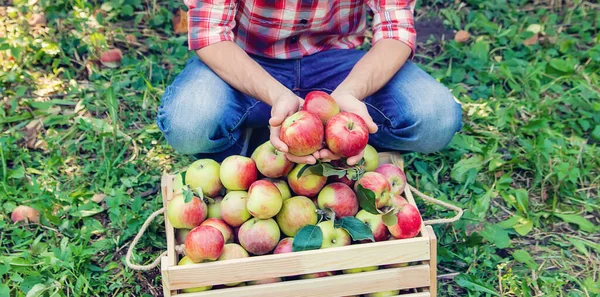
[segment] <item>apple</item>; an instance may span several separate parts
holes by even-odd
[[[300,279],[311,279],[324,277],[331,276],[334,274],[331,272],[319,272],[315,273],[307,274],[299,276]]]
[[[39,223],[40,221],[40,215],[39,211],[33,208],[28,206],[20,205],[13,210],[11,214],[11,220],[15,223],[21,221],[29,222],[34,223]]]
[[[418,210],[414,205],[408,203],[399,205],[396,206],[396,216],[398,220],[397,224],[392,226],[388,226],[389,231],[393,237],[398,239],[411,238],[416,236],[419,232],[422,224],[422,220]]]
[[[232,230],[229,225],[222,220],[220,219],[214,218],[210,218],[202,222],[201,226],[211,226],[217,228],[222,234],[226,243],[230,243],[233,242],[233,234]]]
[[[185,253],[193,262],[200,262],[204,260],[217,260],[222,254],[225,243],[223,235],[218,229],[211,226],[198,226],[191,230],[188,234],[185,241]]]
[[[303,164],[298,164],[288,175],[288,183],[293,192],[299,195],[308,197],[312,197],[316,196],[327,182],[327,177],[318,175],[312,173],[308,170],[305,170],[300,178],[297,177],[299,171],[305,166],[310,166]]]
[[[222,218],[221,213],[221,205],[222,197],[215,197],[212,201],[207,204],[208,209],[208,213],[207,218],[217,218],[221,219]]]
[[[185,239],[187,236],[187,234],[192,230],[190,229],[176,229],[175,232],[175,236],[176,244],[183,244],[185,243]]]
[[[372,145],[367,145],[365,148],[363,155],[364,160],[364,164],[363,164],[365,171],[369,172],[375,170],[379,165],[379,157],[377,152],[374,147],[370,146]]]
[[[283,202],[279,189],[271,182],[266,180],[258,180],[251,185],[248,192],[247,207],[249,213],[253,216],[260,219],[267,219],[273,217],[281,210]]]
[[[269,180],[278,188],[281,194],[282,198],[283,202],[284,201],[287,199],[291,198],[291,194],[290,189],[288,185],[285,180],[277,179],[267,179]]]
[[[237,244],[233,243],[229,243],[224,246],[223,252],[219,258],[218,260],[221,261],[233,259],[245,258],[249,257],[249,255],[247,251],[241,246]],[[237,282],[235,283],[230,283],[224,285],[226,286],[236,286],[240,284],[242,282]]]
[[[281,282],[282,280],[282,278],[278,277],[273,277],[275,278],[270,278],[258,280],[250,281],[246,283],[249,285],[258,285],[274,283]]]
[[[360,210],[355,217],[366,224],[371,230],[373,234],[375,241],[385,241],[389,236],[388,227],[383,223],[382,215],[378,214],[379,215],[372,214],[364,210]],[[369,240],[364,242],[370,242]]]
[[[348,216],[354,216],[358,212],[359,204],[356,195],[348,185],[339,182],[337,183],[333,183],[326,186],[321,190],[318,196],[318,204],[320,209],[329,208],[334,212],[337,218],[340,218]]]
[[[355,181],[350,179],[345,175],[341,177],[341,178],[335,175],[329,176],[331,183],[342,183],[352,188],[354,185]]]
[[[341,228],[334,228],[333,221],[324,221],[316,225],[321,228],[323,235],[323,239],[321,249],[329,248],[334,247],[338,247],[350,245],[351,241],[350,236],[347,231]]]
[[[406,176],[402,170],[396,166],[392,164],[382,164],[374,170],[381,174],[386,178],[387,178],[391,186],[391,193],[395,195],[399,195],[403,193],[407,183]]]
[[[293,237],[302,228],[307,225],[313,225],[317,223],[318,218],[314,204],[309,198],[302,196],[295,196],[284,201],[280,211],[276,216],[276,220],[282,232],[287,236]]]
[[[251,156],[251,158],[255,161],[258,171],[263,175],[270,178],[278,178],[287,175],[293,167],[294,163],[290,161],[286,158],[285,153],[279,151],[272,145],[269,140],[256,148]]]
[[[186,293],[201,292],[209,290],[213,287],[211,286],[206,286],[202,287],[198,287],[194,288],[182,289],[183,292]],[[184,256],[178,263],[179,266],[194,264],[196,263],[189,257],[187,256]]]
[[[325,140],[329,149],[335,154],[343,158],[346,158],[358,155],[364,150],[368,142],[369,132],[365,121],[359,116],[353,113],[347,112],[340,112],[329,120],[325,128]]]
[[[178,229],[191,229],[201,224],[205,219],[207,215],[207,206],[204,201],[195,196],[187,203],[185,201],[185,196],[181,193],[174,195],[167,205],[167,216],[172,226]]]
[[[296,156],[304,156],[309,155],[321,148],[324,136],[323,124],[317,115],[311,113],[306,111],[299,111],[285,119],[281,126],[280,133],[280,138],[288,147],[288,152]]]
[[[184,186],[183,177],[181,173],[177,174],[176,174],[173,180],[173,191],[174,193],[178,193],[181,192]]]
[[[221,182],[225,188],[231,191],[234,190],[248,190],[251,184],[257,180],[257,174],[258,176],[256,165],[254,160],[245,156],[233,155],[224,159],[220,166],[220,178]]]
[[[220,204],[221,212],[222,219],[229,225],[233,227],[238,227],[248,220],[251,216],[246,207],[248,194],[246,191],[231,191],[225,195]]]
[[[272,251],[278,243],[280,238],[280,231],[278,226],[274,219],[262,219],[254,218],[245,222],[240,228],[238,235],[240,244],[249,252],[255,255],[263,255]]]
[[[379,292],[367,294],[364,295],[367,297],[383,297],[396,296],[398,295],[400,291],[398,290],[391,290],[389,291]]]
[[[192,190],[201,187],[203,194],[209,197],[216,197],[223,187],[220,178],[220,165],[215,161],[211,159],[201,159],[192,163],[187,170],[185,176],[185,184],[189,185]]]
[[[375,172],[367,172],[355,183],[355,191],[357,191],[359,185],[374,192],[376,199],[376,208],[381,209],[387,206],[391,206],[392,201],[390,192],[391,188],[388,180],[384,176],[379,173]]]
[[[385,265],[385,268],[400,268],[409,266],[409,263],[395,263],[397,264],[393,264]],[[396,239],[392,237],[390,240],[394,240]]]
[[[287,237],[285,238],[284,238],[278,243],[273,252],[273,254],[288,253],[292,252],[293,250],[293,237]]]
[[[367,272],[374,271],[378,269],[378,266],[371,266],[369,267],[355,268],[343,270],[343,273],[346,274],[350,274],[363,272]]]
[[[404,204],[408,203],[408,202],[405,198],[400,195],[392,195],[392,205],[395,205],[393,206],[398,207]]]
[[[339,106],[333,98],[328,94],[322,91],[312,91],[306,95],[302,110],[307,111],[314,114],[318,116],[324,125],[325,125],[328,120],[340,112]]]

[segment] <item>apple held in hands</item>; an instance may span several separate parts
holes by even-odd
[[[341,112],[330,119],[327,123],[325,129],[325,140],[330,151],[341,157],[346,158],[358,155],[364,150],[367,145],[369,136],[368,128],[364,120],[358,115],[348,112]]]
[[[225,195],[221,202],[221,216],[224,221],[229,225],[233,227],[238,227],[248,220],[251,216],[247,209],[247,201],[248,193],[244,191],[231,191]]]
[[[202,287],[198,287],[194,288],[182,289],[182,292],[186,293],[201,292],[209,290],[213,287],[211,286],[206,286]],[[184,256],[178,263],[179,266],[194,264],[196,263],[189,257],[187,256]]]
[[[283,202],[279,189],[271,182],[267,180],[258,180],[251,185],[248,193],[247,208],[249,213],[253,216],[260,219],[267,219],[273,217],[281,210]]]
[[[223,186],[229,190],[248,190],[251,184],[257,180],[257,169],[254,160],[245,156],[233,155],[224,159],[220,166],[220,179]]]
[[[396,225],[388,226],[388,229],[394,238],[400,239],[409,238],[415,237],[419,232],[422,224],[422,220],[418,210],[414,205],[407,203],[400,205],[396,205],[396,216],[398,220]]]
[[[318,194],[323,187],[327,181],[327,177],[314,174],[306,169],[298,179],[298,174],[303,167],[310,165],[298,164],[288,175],[288,183],[293,192],[299,195],[308,197],[312,197]]]
[[[329,248],[334,247],[338,247],[350,245],[351,241],[351,237],[347,231],[341,228],[334,228],[333,221],[324,221],[316,225],[320,227],[323,234],[323,239],[321,249]]]
[[[244,223],[240,228],[238,234],[238,238],[241,245],[250,253],[257,255],[263,255],[272,251],[278,243],[280,238],[280,230],[274,219],[264,219],[253,218]]]
[[[185,253],[193,262],[201,262],[205,260],[216,260],[221,256],[225,243],[223,235],[219,230],[211,226],[198,226],[191,230],[188,234],[185,241]]]
[[[329,208],[335,213],[337,219],[348,216],[354,216],[358,212],[359,204],[356,195],[350,187],[343,183],[339,182],[337,183],[333,183],[326,186],[321,190],[318,196],[318,204],[320,209]]]
[[[387,178],[390,184],[391,188],[391,193],[395,195],[399,195],[403,193],[407,183],[406,176],[402,170],[396,166],[392,164],[383,164],[374,170],[381,174],[386,178]]]
[[[339,106],[332,96],[322,91],[312,91],[306,95],[302,110],[304,110],[314,114],[318,116],[324,125],[325,125],[328,120],[340,112]]]
[[[391,196],[390,192],[391,188],[389,182],[384,176],[379,173],[375,172],[366,172],[355,184],[355,191],[359,190],[358,189],[358,185],[360,185],[366,189],[373,191],[375,195],[377,209],[382,209],[387,206],[391,206]]]
[[[192,163],[187,170],[185,176],[185,183],[193,190],[201,186],[203,194],[209,197],[216,197],[223,187],[220,178],[220,165],[215,161],[211,159],[201,159]]]
[[[226,224],[223,220],[215,218],[210,218],[202,222],[200,226],[211,226],[218,229],[222,234],[226,243],[230,243],[233,242],[233,234],[232,230],[229,225]]]
[[[304,156],[309,155],[321,148],[324,136],[323,124],[317,115],[311,113],[306,111],[299,111],[285,119],[281,126],[280,135],[281,140],[288,146],[288,152],[296,156]]]
[[[270,178],[278,178],[287,175],[294,165],[294,163],[290,161],[285,157],[285,153],[279,151],[272,145],[270,141],[268,141],[257,147],[251,156],[251,158],[255,161],[258,171],[263,175]]]
[[[293,237],[287,237],[283,239],[278,243],[273,252],[273,254],[288,253],[293,252]]]
[[[287,236],[295,236],[298,231],[307,225],[313,225],[317,223],[318,217],[316,212],[316,208],[312,201],[308,198],[303,196],[295,196],[284,201],[280,212],[276,216],[276,220],[282,232]]]
[[[385,241],[389,236],[388,229],[383,220],[380,214],[376,215],[370,213],[365,210],[360,210],[355,217],[365,223],[371,230],[375,241]],[[365,242],[370,242],[369,240]]]
[[[167,203],[167,217],[174,228],[181,229],[191,229],[201,224],[206,219],[207,213],[207,206],[204,201],[195,196],[186,204],[184,195],[182,193],[178,193]]]

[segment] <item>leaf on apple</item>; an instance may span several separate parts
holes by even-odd
[[[370,213],[375,214],[380,214],[376,206],[376,197],[374,192],[370,190],[363,187],[362,185],[358,184],[356,193],[359,201],[360,207]]]
[[[365,171],[363,166],[354,166],[354,167],[347,169],[346,177],[351,180],[355,180],[355,181],[359,179],[364,175]]]
[[[356,218],[351,216],[347,216],[339,219],[334,222],[334,228],[341,228],[346,230],[352,238],[353,240],[357,241],[369,239],[374,243],[374,239],[372,231],[367,224]]]
[[[305,171],[308,170],[309,170],[310,173],[318,175],[322,175],[323,169],[322,170],[322,165],[319,163],[312,165],[307,164],[301,168],[298,172],[297,177],[298,178],[302,177]]]
[[[321,248],[323,237],[322,230],[318,227],[314,225],[307,225],[300,229],[297,233],[294,238],[292,246],[292,251],[295,252],[300,251],[313,250]]]
[[[347,170],[346,169],[342,169],[336,168],[330,164],[328,163],[322,163],[322,176],[327,176],[325,177],[334,176],[338,176],[336,177],[341,178],[346,174]]]
[[[191,190],[190,191],[188,186],[182,188],[182,191],[185,199],[184,200],[185,203],[191,202],[194,196],[193,192]]]
[[[193,188],[193,193],[197,196],[202,200],[204,200],[204,198],[203,189],[199,186],[194,189]]]
[[[388,226],[393,226],[397,224],[398,223],[398,219],[395,212],[393,211],[387,213],[382,215],[382,219],[385,225]]]

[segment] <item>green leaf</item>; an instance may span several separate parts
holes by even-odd
[[[8,286],[9,285],[4,284],[0,284],[0,297],[9,297],[10,295],[10,290]]]
[[[479,232],[481,236],[489,242],[493,243],[497,248],[503,249],[509,247],[511,243],[507,231],[497,225],[486,224],[481,232]]]
[[[23,167],[21,166],[19,166],[19,167],[13,170],[12,169],[8,175],[9,180],[10,179],[19,179],[24,177],[25,171]]]
[[[300,229],[294,237],[292,249],[293,252],[318,249],[322,246],[323,237],[322,230],[318,227],[314,225],[307,225]]]
[[[358,184],[357,187],[357,194],[360,206],[363,209],[370,213],[375,214],[379,214],[378,210],[376,206],[376,197],[374,192],[370,190],[363,187],[362,185]]]
[[[500,294],[496,291],[488,284],[482,281],[474,275],[463,274],[459,274],[454,280],[460,286],[467,289],[477,292],[482,292],[490,294],[494,296],[500,296]]]
[[[528,234],[533,228],[533,223],[530,219],[522,217],[521,217],[516,225],[513,226],[514,230],[522,236],[524,236]]]
[[[528,192],[524,189],[519,189],[514,191],[518,210],[519,210],[524,213],[528,213],[528,207],[529,203],[528,196]]]
[[[522,249],[514,251],[512,255],[515,260],[521,263],[525,264],[531,269],[536,269],[538,265],[528,252]]]
[[[45,285],[41,283],[38,283],[31,288],[26,295],[26,297],[37,297],[42,296],[43,293],[47,290],[48,290],[48,287]]]
[[[450,174],[451,178],[458,182],[462,183],[466,182],[468,177],[472,174],[476,175],[476,174],[484,164],[484,160],[483,156],[479,155],[475,155],[469,158],[463,159],[456,163],[453,167]]]
[[[356,218],[351,216],[347,216],[339,219],[334,222],[334,227],[339,228],[345,229],[349,233],[353,240],[358,241],[368,239],[374,242],[374,238],[371,230],[367,224]]]
[[[385,225],[388,226],[393,226],[397,224],[398,223],[398,219],[395,212],[393,211],[387,213],[382,215],[382,219]]]
[[[320,166],[322,166],[322,176],[326,176],[327,177],[332,176],[336,176],[339,178],[341,178],[346,175],[347,170],[343,169],[338,169],[332,166],[332,165],[328,163],[324,163]]]
[[[570,237],[566,239],[571,242],[576,249],[581,253],[587,256],[589,256],[589,253],[585,243],[581,240],[574,238],[570,238]]]
[[[593,223],[581,216],[576,214],[561,214],[555,213],[554,215],[560,218],[564,221],[568,223],[570,223],[577,224],[581,230],[588,232],[594,232],[596,228],[596,227]]]
[[[574,72],[574,68],[575,64],[574,61],[570,60],[566,60],[558,58],[555,58],[550,60],[549,65],[552,69],[556,70],[565,74],[569,74]]]
[[[132,16],[134,12],[134,10],[132,6],[127,4],[121,7],[121,14],[125,16]]]
[[[204,199],[204,195],[203,190],[200,186],[192,190],[193,194],[194,194],[202,200]]]
[[[190,191],[188,187],[183,187],[182,190],[184,197],[185,198],[184,201],[186,203],[190,202],[193,198],[194,197],[194,193],[191,191]]]
[[[318,164],[311,165],[307,164],[300,169],[297,174],[297,178],[298,178],[302,177],[305,171],[308,170],[312,174],[321,175],[322,177],[323,173],[323,167],[321,163],[316,163]]]
[[[92,201],[91,202],[84,204],[79,207],[73,212],[70,214],[74,217],[89,217],[95,215],[104,211],[104,208],[98,204]]]
[[[596,125],[591,133],[591,137],[595,140],[598,141],[600,141],[600,125]]]

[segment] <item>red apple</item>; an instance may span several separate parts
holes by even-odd
[[[299,111],[285,119],[281,126],[280,135],[281,140],[288,146],[288,152],[297,156],[304,156],[309,155],[321,148],[324,136],[323,124],[317,115],[304,111]]]
[[[356,214],[356,218],[362,221],[369,226],[373,234],[375,241],[385,241],[389,236],[388,227],[383,223],[382,215],[378,215],[372,214],[365,210],[361,210]],[[364,242],[370,242],[369,240]]]
[[[248,193],[244,191],[231,191],[225,195],[221,202],[221,215],[223,220],[229,225],[233,227],[239,227],[252,216],[249,213],[246,206],[247,202]]]
[[[240,228],[238,235],[240,243],[249,253],[256,255],[263,255],[272,251],[278,243],[280,238],[280,230],[274,219],[264,219],[253,218],[244,223]]]
[[[247,208],[249,213],[253,216],[260,219],[267,219],[273,217],[281,210],[283,202],[280,191],[272,182],[265,180],[258,180],[251,185],[248,193]]]
[[[226,224],[223,220],[215,218],[209,218],[202,223],[201,226],[211,226],[216,228],[220,231],[222,232],[225,242],[225,243],[229,243],[233,242],[233,233],[229,225]]]
[[[258,171],[263,175],[270,178],[278,178],[287,175],[292,168],[294,163],[290,161],[285,157],[285,153],[281,152],[274,147],[269,141],[268,141],[257,147],[251,156],[251,158],[255,161]]]
[[[187,234],[192,230],[188,229],[176,229],[175,232],[175,236],[176,244],[183,244],[185,243],[185,239],[187,236]]]
[[[342,183],[352,188],[354,185],[355,181],[348,178],[344,175],[344,176],[340,178],[337,176],[334,175],[329,177],[332,183]]]
[[[408,202],[405,198],[400,195],[392,195],[392,205],[393,205],[397,207],[402,205],[408,203]]]
[[[21,221],[29,222],[34,223],[39,223],[40,219],[40,212],[35,209],[31,207],[22,205],[17,207],[16,207],[11,214],[11,220],[15,223]]]
[[[359,205],[356,195],[348,185],[341,183],[333,183],[326,186],[322,189],[318,196],[318,204],[320,209],[329,208],[334,212],[337,218],[356,215],[358,211]]]
[[[292,252],[293,250],[293,237],[288,237],[283,239],[278,243],[273,252],[273,254],[288,253]]]
[[[309,198],[302,196],[295,196],[284,201],[281,210],[276,216],[276,220],[282,232],[287,236],[295,236],[298,231],[307,225],[313,225],[317,223],[318,217],[316,212],[316,208],[313,203]]]
[[[257,180],[257,174],[258,176],[256,165],[254,160],[245,156],[233,155],[224,159],[220,167],[220,180],[224,187],[229,190],[248,190],[251,184]]]
[[[206,260],[217,260],[222,254],[225,243],[223,235],[218,229],[211,226],[198,226],[191,230],[187,236],[185,242],[185,253],[193,262],[200,262]]]
[[[306,95],[302,110],[304,110],[314,114],[318,116],[324,125],[325,125],[328,120],[340,112],[339,106],[333,98],[328,94],[322,91],[312,91]]]
[[[167,203],[167,216],[172,226],[178,229],[191,229],[201,224],[205,219],[207,215],[207,206],[204,201],[194,196],[189,202],[185,203],[185,197],[182,193],[178,193]]]
[[[391,186],[391,193],[395,195],[399,195],[403,193],[407,182],[405,173],[401,169],[396,166],[392,164],[383,164],[374,170],[381,174],[386,178],[387,178]]]
[[[300,279],[308,279],[319,278],[324,277],[331,276],[334,274],[331,272],[319,272],[315,273],[307,274],[299,276]]]
[[[409,238],[415,237],[419,232],[421,228],[422,222],[421,217],[418,210],[413,204],[406,203],[396,207],[396,216],[398,220],[397,224],[393,226],[388,226],[388,229],[394,238],[400,239]]]
[[[359,116],[353,113],[345,112],[341,112],[330,119],[325,128],[325,140],[329,149],[332,152],[337,155],[344,158],[355,156],[362,152],[367,145],[369,136],[368,128],[364,120]]]
[[[216,197],[222,189],[222,184],[220,180],[220,165],[215,161],[211,159],[201,159],[192,163],[186,171],[185,178],[185,183],[193,190],[201,187],[203,194],[210,197]]]
[[[311,197],[316,196],[327,182],[327,177],[322,176],[311,173],[309,170],[305,170],[300,178],[296,177],[303,166],[310,166],[303,164],[298,164],[288,175],[288,183],[293,192],[297,194],[302,196]]]
[[[387,206],[391,206],[391,196],[390,192],[391,188],[389,182],[384,176],[379,173],[375,172],[366,172],[355,184],[355,191],[357,190],[359,185],[374,192],[376,199],[376,208],[381,209]]]

